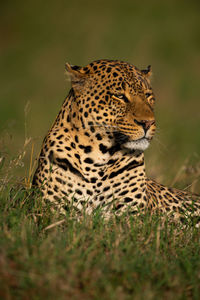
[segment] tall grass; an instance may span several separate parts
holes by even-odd
[[[198,228],[192,227],[189,223],[184,227],[178,224],[171,224],[166,220],[155,216],[143,215],[132,218],[127,223],[127,218],[114,218],[105,222],[99,210],[90,216],[84,215],[77,217],[76,212],[72,209],[64,216],[51,212],[50,208],[42,205],[42,200],[39,192],[31,188],[13,181],[7,172],[6,182],[4,177],[8,169],[5,164],[1,169],[1,181],[7,184],[1,185],[0,202],[0,299],[7,299],[125,299],[199,299],[200,295],[200,232]],[[19,165],[19,157],[14,161]]]

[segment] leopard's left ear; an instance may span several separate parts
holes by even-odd
[[[66,69],[68,74],[70,77],[72,84],[72,86],[76,85],[80,85],[84,83],[85,79],[86,76],[84,70],[83,72],[83,68],[78,66],[72,65],[68,63],[66,63],[65,66]]]
[[[148,78],[152,75],[152,69],[150,64],[146,69],[142,70],[141,71],[144,76]]]

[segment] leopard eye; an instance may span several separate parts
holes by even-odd
[[[145,95],[148,99],[151,95],[151,93],[146,93]]]
[[[116,95],[117,98],[122,99],[123,99],[124,95],[122,94],[120,95]]]
[[[123,94],[116,94],[118,95],[113,95],[114,97],[124,101],[125,103],[129,103],[129,101],[127,97]]]

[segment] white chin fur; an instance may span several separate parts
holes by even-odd
[[[143,151],[147,149],[149,145],[149,141],[145,138],[140,139],[135,141],[130,141],[124,144],[123,147],[133,150],[138,150]]]

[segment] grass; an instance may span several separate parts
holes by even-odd
[[[13,168],[9,172],[5,164],[1,169],[1,182],[0,203],[0,299],[6,299],[114,299],[199,299],[200,295],[200,232],[198,228],[193,227],[188,223],[186,227],[179,225],[171,224],[157,216],[151,217],[147,215],[131,218],[128,224],[126,218],[114,218],[106,223],[99,210],[91,216],[82,215],[77,221],[76,212],[71,209],[66,215],[61,217],[42,205],[40,194],[30,188],[26,188],[21,184],[13,182],[12,176]],[[19,156],[11,165],[19,164]]]

